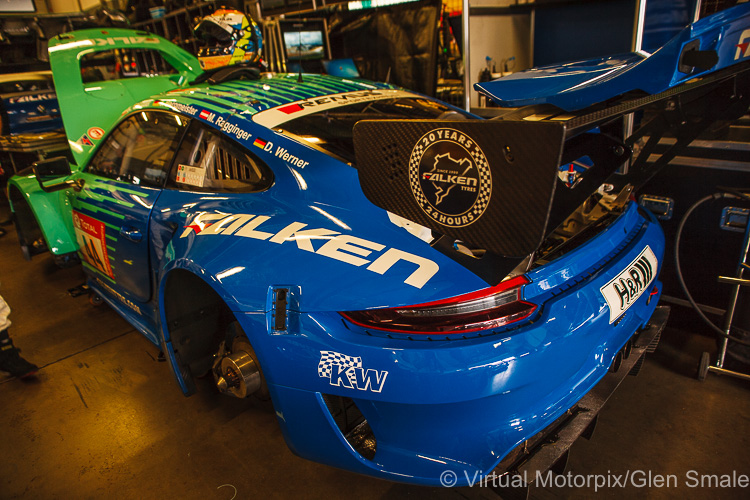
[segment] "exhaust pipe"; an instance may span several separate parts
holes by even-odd
[[[616,373],[619,369],[622,363],[623,359],[623,351],[621,350],[619,351],[618,351],[614,358],[609,370],[612,373]]]
[[[628,359],[632,351],[633,345],[632,337],[631,340],[630,338],[622,349],[623,357],[623,359]]]

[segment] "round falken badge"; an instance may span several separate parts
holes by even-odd
[[[454,129],[443,128],[433,130],[423,135],[411,151],[409,171],[410,185],[414,198],[425,213],[441,225],[451,227],[464,227],[476,222],[483,214],[489,203],[492,190],[492,182],[490,169],[484,153],[471,137]]]

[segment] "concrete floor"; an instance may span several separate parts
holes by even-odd
[[[71,298],[66,290],[83,282],[81,269],[58,269],[47,254],[23,261],[12,225],[7,236],[0,238],[0,292],[13,308],[11,334],[25,357],[42,367],[35,379],[24,381],[0,376],[0,499],[113,498],[247,499],[256,497],[295,498],[496,498],[487,487],[453,489],[425,488],[386,482],[312,463],[294,456],[285,445],[270,403],[230,399],[213,392],[207,380],[197,395],[184,399],[173,380],[167,365],[157,361],[158,350],[108,307],[92,307],[85,297]],[[631,498],[636,495],[651,498],[747,498],[750,488],[690,488],[699,475],[750,475],[750,383],[712,374],[703,384],[693,377],[701,351],[716,349],[712,337],[685,331],[699,329],[687,310],[677,308],[673,314],[658,351],[647,359],[639,377],[628,377],[603,410],[593,440],[575,443],[569,464],[570,480],[532,489],[532,498]],[[565,482],[585,481],[587,475],[601,475],[611,487],[581,487],[564,487]],[[627,488],[614,485],[624,474],[631,474]],[[658,477],[668,478],[670,487],[657,487]],[[647,482],[650,473],[653,486],[635,487]]]

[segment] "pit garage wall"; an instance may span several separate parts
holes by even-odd
[[[531,34],[531,16],[527,13],[512,15],[474,15],[470,16],[469,44],[471,96],[471,107],[479,106],[479,96],[472,86],[479,81],[479,73],[486,68],[486,57],[493,59],[497,73],[503,70],[502,61],[515,57],[514,65],[511,71],[521,71],[531,67],[531,55],[533,51]],[[486,6],[502,7],[515,4],[515,0],[476,0],[469,2],[472,7]]]
[[[437,33],[441,4],[440,0],[425,0],[418,3],[410,3],[374,9],[335,12],[328,18],[329,36],[333,58],[352,58],[364,78],[379,81],[388,81],[412,90],[429,95],[435,95],[437,76]]]

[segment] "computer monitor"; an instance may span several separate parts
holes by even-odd
[[[5,0],[0,2],[0,13],[32,13],[36,12],[36,8],[33,0]]]
[[[284,53],[288,61],[301,61],[329,59],[328,39],[325,20],[320,19],[313,20],[294,20],[282,21],[280,24],[284,46]]]

